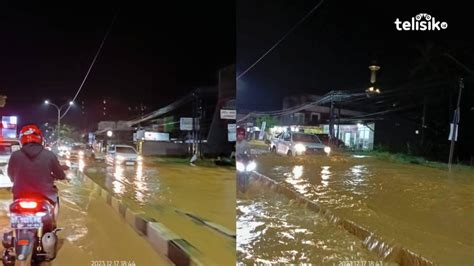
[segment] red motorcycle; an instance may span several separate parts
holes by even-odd
[[[3,265],[27,265],[38,264],[44,261],[51,261],[56,257],[57,239],[56,233],[61,229],[56,229],[55,212],[54,203],[48,199],[40,196],[32,196],[32,197],[17,199],[10,206],[10,218],[12,231],[6,232],[3,237],[2,243],[5,249],[2,258]]]

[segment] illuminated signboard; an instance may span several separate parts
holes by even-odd
[[[2,131],[1,133],[3,137],[10,138],[16,138],[17,136],[17,116],[2,116]]]
[[[144,135],[144,139],[148,141],[169,141],[169,133],[155,132],[145,131]]]

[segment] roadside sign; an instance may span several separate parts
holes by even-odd
[[[454,136],[454,141],[457,141],[458,135],[458,124],[455,124],[451,123],[450,126],[450,131],[449,135],[448,140],[452,141]]]
[[[227,125],[228,131],[228,141],[231,142],[235,142],[236,140],[236,124],[229,124]]]
[[[235,133],[236,129],[236,124],[228,124],[227,127],[229,131],[234,131]]]
[[[139,140],[144,140],[145,132],[144,130],[137,130],[136,135],[136,139]]]
[[[180,130],[185,131],[192,131],[193,129],[193,124],[192,126],[193,118],[185,117],[181,117],[180,120]]]
[[[18,122],[17,116],[2,116],[1,127],[1,136],[9,138],[16,138],[17,136],[17,120]]]
[[[150,141],[169,141],[169,133],[155,132],[153,132],[145,131],[144,139]]]
[[[223,119],[235,120],[236,118],[236,110],[225,109],[221,109],[220,112],[220,118]]]

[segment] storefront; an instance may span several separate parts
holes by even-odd
[[[354,150],[372,150],[374,146],[375,123],[361,124],[348,124],[334,125],[334,131],[338,139],[344,142],[345,146],[349,149]],[[270,129],[271,135],[274,136],[288,129],[293,131],[297,131],[304,132],[310,134],[329,134],[329,125],[325,124],[318,126],[276,126]]]

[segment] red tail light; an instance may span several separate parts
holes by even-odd
[[[24,209],[33,209],[37,208],[38,204],[37,202],[33,201],[22,201],[20,202],[19,203],[20,207]]]
[[[29,240],[18,240],[17,243],[19,245],[24,246],[29,244]]]

